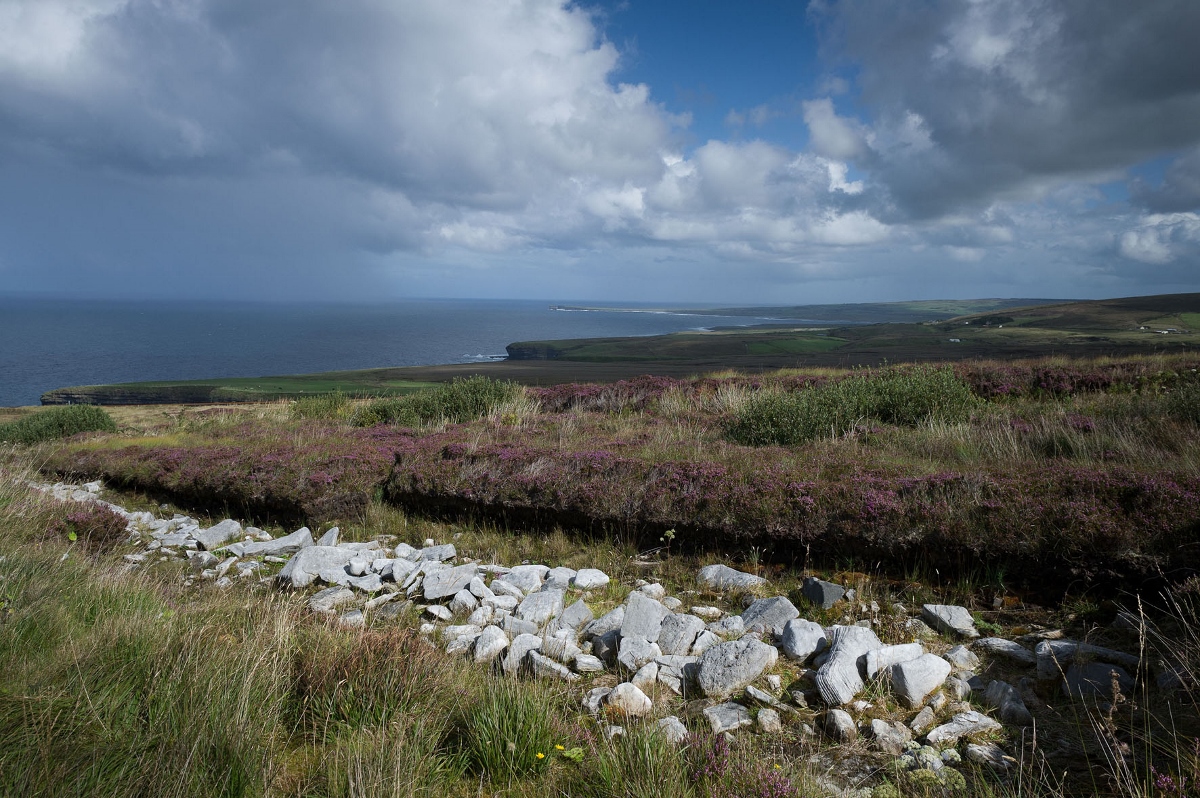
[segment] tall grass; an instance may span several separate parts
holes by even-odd
[[[69,437],[78,433],[95,431],[116,432],[117,426],[111,416],[101,408],[90,405],[69,405],[40,411],[6,424],[0,424],[0,441],[21,444],[31,444]]]
[[[460,423],[486,416],[507,405],[517,407],[517,401],[523,393],[523,388],[515,382],[490,379],[480,374],[465,378],[458,378],[429,390],[401,397],[376,400],[355,411],[351,422],[357,426],[371,426],[382,423],[413,426],[432,421]]]

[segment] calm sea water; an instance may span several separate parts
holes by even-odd
[[[761,319],[636,312],[568,312],[551,310],[547,302],[519,301],[412,300],[370,305],[325,304],[291,305],[242,303],[77,301],[0,297],[0,406],[36,405],[44,391],[67,386],[138,381],[274,375],[363,368],[471,362],[504,356],[506,344],[521,340],[611,336],[651,335],[705,327],[762,323]]]

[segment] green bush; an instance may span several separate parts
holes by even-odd
[[[495,380],[484,376],[477,375],[465,378],[460,378],[426,391],[402,397],[377,400],[361,408],[353,415],[352,422],[357,426],[371,426],[381,423],[414,426],[423,422],[443,420],[452,423],[463,423],[488,414],[504,403],[513,401],[522,394],[523,388],[515,382]]]
[[[968,385],[959,379],[950,368],[919,366],[908,368],[897,368],[873,374],[856,375],[837,382],[788,393],[765,393],[754,398],[741,409],[726,426],[726,433],[734,441],[750,445],[795,445],[823,437],[840,435],[862,422],[873,421],[905,426],[914,426],[930,419],[953,421],[965,420],[977,402]]]
[[[1200,424],[1200,380],[1193,379],[1188,381],[1182,381],[1172,388],[1168,394],[1163,398],[1164,409],[1167,415],[1177,420]]]
[[[117,426],[109,414],[99,407],[90,405],[68,405],[44,410],[7,424],[0,424],[0,442],[30,444],[68,437],[83,432],[94,431],[117,432]]]
[[[350,397],[340,391],[335,391],[330,393],[304,397],[294,400],[289,407],[289,416],[296,419],[323,419],[334,420],[346,418],[351,414],[353,407]]]

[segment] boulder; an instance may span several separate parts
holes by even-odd
[[[669,716],[659,720],[655,725],[656,730],[663,735],[664,739],[671,744],[678,745],[684,742],[688,736],[688,732],[686,728],[677,716]]]
[[[976,640],[972,645],[974,649],[984,651],[1004,658],[1014,663],[1022,665],[1032,665],[1036,663],[1037,659],[1034,653],[1014,641],[996,637],[988,637]]]
[[[622,605],[615,608],[601,617],[586,624],[580,634],[581,638],[586,640],[604,635],[614,631],[619,631],[622,627],[626,608]]]
[[[670,613],[660,602],[636,591],[629,595],[620,629],[623,638],[636,638],[655,643],[660,635],[663,622]]]
[[[542,654],[536,650],[532,650],[527,653],[532,674],[539,678],[555,678],[569,682],[579,681],[581,677],[562,664]]]
[[[953,605],[924,604],[922,608],[921,618],[933,628],[941,632],[976,639],[979,635],[970,612],[964,607]]]
[[[691,606],[690,613],[707,621],[718,620],[724,614],[722,610],[716,607],[710,606]]]
[[[904,751],[906,746],[912,739],[912,734],[903,724],[896,722],[889,722],[879,719],[873,719],[870,724],[873,740],[872,747],[882,752],[895,756],[900,756]]]
[[[709,631],[705,630],[698,635],[692,647],[691,654],[698,657],[709,648],[722,642],[720,637]]]
[[[673,614],[666,617],[662,623],[658,642],[664,654],[681,656],[689,654],[698,634],[703,631],[705,626],[704,621],[694,615],[682,614]]]
[[[315,545],[320,546],[334,547],[338,546],[339,540],[339,528],[335,526],[323,533],[317,540]]]
[[[697,680],[700,690],[708,697],[724,700],[753,681],[777,661],[777,649],[753,638],[745,638],[741,640],[722,643],[707,649],[700,658]]]
[[[766,579],[748,573],[736,570],[722,564],[715,564],[701,568],[698,574],[698,581],[701,586],[713,591],[742,590],[747,590],[766,583]]]
[[[451,612],[455,614],[469,614],[475,611],[478,606],[478,602],[475,596],[467,589],[463,589],[455,593],[449,605]]]
[[[394,557],[411,561],[416,561],[419,557],[419,550],[406,543],[400,543],[393,549]]]
[[[337,608],[355,600],[356,594],[351,590],[342,586],[335,586],[320,591],[312,595],[308,601],[308,606],[311,611],[318,614],[332,615]]]
[[[226,519],[207,529],[198,529],[192,533],[192,537],[196,540],[200,547],[206,550],[212,550],[219,547],[232,540],[242,537],[242,525],[234,519]]]
[[[587,692],[584,696],[582,702],[583,707],[589,714],[598,715],[608,695],[612,692],[612,688],[602,687],[597,687]]]
[[[659,668],[658,664],[654,661],[650,661],[640,667],[630,680],[631,683],[643,690],[649,689],[657,680]]]
[[[766,631],[774,635],[781,634],[786,623],[799,617],[799,611],[786,597],[777,596],[770,598],[760,599],[753,602],[741,615],[744,627],[748,628],[760,623]]]
[[[741,615],[730,616],[715,622],[709,623],[706,627],[707,630],[718,636],[726,638],[743,636],[746,628]]]
[[[942,657],[951,664],[953,668],[964,670],[973,671],[979,666],[980,662],[979,658],[965,646],[960,644],[948,650]]]
[[[891,665],[887,671],[891,679],[893,689],[899,698],[911,708],[919,707],[928,695],[942,685],[952,669],[949,662],[933,654],[925,654],[920,657]]]
[[[561,627],[573,630],[578,630],[593,620],[593,614],[590,608],[580,599],[564,610],[558,619]]]
[[[467,588],[471,594],[481,601],[488,598],[493,598],[495,595],[492,590],[488,588],[481,577],[475,575],[469,583]]]
[[[1003,681],[993,680],[985,691],[983,699],[986,705],[997,710],[1000,720],[1006,724],[1018,726],[1033,726],[1033,719],[1018,690],[1011,685]]]
[[[662,651],[657,644],[635,637],[631,638],[621,637],[616,660],[628,671],[635,672],[647,663],[662,655]]]
[[[951,746],[963,737],[1001,729],[1001,724],[985,715],[973,710],[956,714],[949,723],[937,727],[928,732],[926,739],[929,745],[937,747]]]
[[[417,557],[418,561],[437,561],[442,562],[452,560],[457,556],[456,550],[453,544],[443,544],[445,545],[429,546],[424,548],[419,551]]]
[[[577,571],[571,581],[571,586],[580,590],[593,590],[602,588],[608,585],[610,581],[610,577],[601,570],[590,568],[586,568]]]
[[[776,710],[769,708],[764,708],[759,711],[756,719],[759,731],[766,734],[777,734],[783,731],[782,719]]]
[[[511,676],[519,674],[524,666],[527,655],[532,651],[540,649],[542,642],[541,638],[532,634],[521,634],[513,638],[509,646],[508,652],[505,656],[502,665],[504,673]]]
[[[356,552],[338,547],[315,546],[301,548],[296,554],[291,557],[276,577],[278,581],[294,588],[302,588],[309,585],[322,574],[333,576],[340,570],[344,572],[345,565],[355,556]]]
[[[862,690],[864,686],[858,663],[871,650],[882,647],[882,643],[870,629],[856,626],[833,626],[830,632],[830,650],[828,658],[818,671],[814,679],[823,701],[829,706],[838,706],[848,703]]]
[[[1132,693],[1134,686],[1134,679],[1122,667],[1106,662],[1076,662],[1068,667],[1063,679],[1063,693],[1070,697],[1113,697],[1114,686],[1127,696]]]
[[[500,578],[496,578],[492,582],[489,588],[496,597],[512,598],[516,603],[524,598],[525,593],[518,587]]]
[[[802,585],[802,595],[814,604],[824,609],[829,609],[838,601],[842,599],[846,591],[842,586],[812,577],[808,577]]]
[[[563,612],[564,592],[561,588],[529,593],[516,610],[517,617],[540,626]]]
[[[423,583],[424,596],[426,600],[433,601],[452,596],[468,586],[477,573],[477,568],[473,563],[459,566],[443,568],[434,572],[426,574]]]
[[[641,717],[649,713],[652,708],[651,699],[637,686],[628,682],[617,685],[606,697],[605,705],[620,714],[630,717]]]
[[[752,720],[748,708],[736,703],[728,702],[711,706],[703,710],[703,714],[709,722],[714,735],[723,734],[751,724]]]
[[[548,587],[557,589],[566,590],[571,586],[571,582],[576,574],[576,570],[561,566],[552,568],[547,572],[542,588]]]
[[[657,601],[662,601],[666,595],[666,590],[664,586],[658,583],[649,583],[639,586],[636,591],[645,595]]]
[[[513,567],[508,573],[500,575],[493,583],[492,589],[499,593],[494,583],[498,581],[505,582],[516,587],[526,594],[540,589],[545,579],[545,575],[551,570],[547,566],[534,564],[535,565],[521,565]]]
[[[904,644],[884,646],[867,652],[866,657],[866,678],[873,678],[893,665],[911,660],[917,659],[926,653],[924,647],[919,643]]]
[[[851,715],[843,709],[831,709],[819,715],[817,720],[820,729],[828,736],[836,742],[846,744],[854,741],[858,735],[857,727]]]
[[[289,556],[308,546],[314,545],[310,529],[303,527],[297,531],[283,537],[266,541],[255,541],[242,544],[242,556]]]
[[[804,619],[794,619],[789,621],[784,625],[780,639],[780,647],[784,654],[790,658],[802,662],[806,661],[812,656],[828,646],[828,641],[824,629],[820,624]]]
[[[489,662],[495,659],[509,647],[509,640],[507,634],[497,626],[490,625],[483,629],[475,643],[475,661],[480,663]]]
[[[593,655],[583,653],[576,655],[571,664],[575,671],[579,673],[594,673],[603,672],[605,668],[604,663],[597,657]]]

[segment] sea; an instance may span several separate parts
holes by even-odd
[[[242,302],[73,300],[0,296],[0,406],[36,405],[45,391],[61,387],[126,382],[263,376],[384,367],[464,363],[503,359],[506,345],[515,341],[595,337],[656,335],[678,331],[761,324],[777,320],[742,316],[696,315],[682,312],[684,306],[604,303],[605,310],[577,310],[581,303],[499,300],[419,299],[370,304],[279,304]]]

